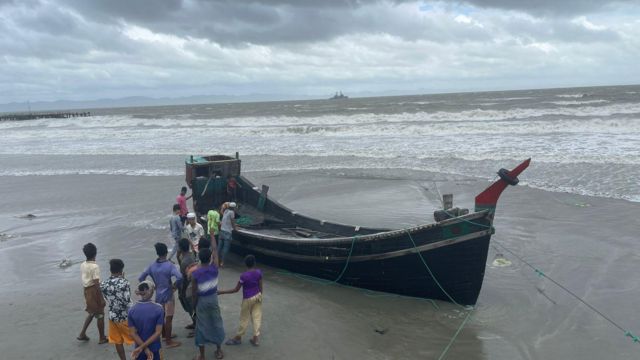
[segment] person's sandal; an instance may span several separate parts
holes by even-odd
[[[241,344],[241,340],[231,338],[225,342],[225,345],[239,345]]]
[[[223,359],[224,357],[224,355],[221,349],[217,349],[215,352],[215,355],[216,359]]]

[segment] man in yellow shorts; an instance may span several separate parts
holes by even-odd
[[[109,263],[111,275],[110,278],[101,283],[101,290],[109,306],[109,316],[108,335],[109,343],[114,344],[117,352],[121,360],[126,360],[124,344],[131,345],[135,343],[130,334],[127,320],[129,307],[131,302],[129,281],[124,278],[124,262],[120,259],[111,259]]]

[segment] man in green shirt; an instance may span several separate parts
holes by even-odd
[[[208,211],[207,218],[208,233],[210,234],[211,239],[212,243],[215,240],[217,245],[220,223],[220,214],[214,209]]]

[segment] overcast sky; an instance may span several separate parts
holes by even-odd
[[[173,97],[213,94],[297,94],[327,96],[339,89],[347,93],[422,93],[640,83],[640,0],[479,0],[457,1],[270,0],[249,1],[171,0],[0,0],[0,103],[65,99],[83,100],[132,96]]]

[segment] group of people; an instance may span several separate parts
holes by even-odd
[[[171,235],[174,241],[174,245],[169,258],[170,261],[177,252],[180,239],[185,238],[190,240],[192,250],[197,254],[199,240],[208,236],[211,241],[215,243],[220,267],[224,267],[224,259],[229,251],[232,239],[232,232],[237,229],[235,210],[237,206],[235,202],[226,202],[221,205],[220,210],[214,209],[210,209],[207,214],[207,230],[197,221],[195,212],[189,212],[185,201],[192,196],[185,197],[187,191],[186,187],[182,187],[181,191],[177,198],[177,203],[173,205],[173,215],[170,220],[170,229]]]
[[[226,290],[218,289],[219,268],[223,266],[225,256],[229,249],[233,231],[237,228],[235,221],[235,202],[225,203],[220,211],[212,210],[207,214],[207,232],[196,220],[195,214],[186,211],[186,188],[183,188],[173,208],[174,214],[170,220],[170,230],[175,243],[170,254],[166,244],[159,242],[154,245],[157,257],[139,276],[135,294],[141,299],[131,307],[130,282],[124,277],[124,262],[120,259],[111,259],[109,263],[111,276],[106,280],[100,282],[100,269],[96,262],[97,248],[93,243],[84,244],[83,251],[87,260],[81,264],[81,275],[88,316],[77,339],[81,341],[89,341],[86,332],[92,320],[96,317],[100,344],[108,342],[114,344],[120,360],[126,359],[124,345],[134,345],[131,359],[161,359],[162,338],[167,349],[182,345],[175,338],[172,328],[175,311],[175,294],[192,321],[186,328],[192,330],[188,337],[195,337],[195,344],[198,348],[197,360],[205,360],[205,345],[210,344],[216,345],[215,357],[221,360],[224,356],[221,345],[239,345],[251,321],[255,332],[249,343],[258,347],[262,314],[262,272],[254,266],[256,262],[254,255],[247,255],[244,260],[247,270],[243,272],[235,288]],[[239,326],[234,336],[224,342],[225,333],[218,299],[218,295],[238,292],[242,288],[243,294]],[[108,302],[108,338],[105,334],[104,311]],[[177,267],[171,259],[177,254]],[[151,300],[155,292],[155,301]]]

